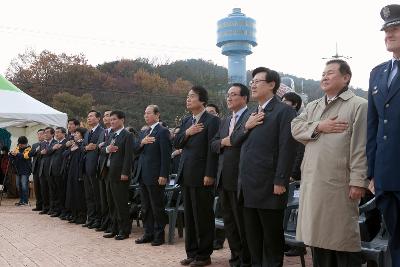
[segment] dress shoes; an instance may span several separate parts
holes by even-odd
[[[148,237],[144,236],[140,238],[135,240],[135,243],[138,244],[142,244],[149,243],[153,241],[153,238],[152,237]]]
[[[107,229],[103,227],[99,227],[94,230],[97,232],[102,232],[106,230]]]
[[[114,238],[116,235],[116,233],[111,233],[103,235],[104,238]]]
[[[86,222],[86,223],[81,226],[83,227],[88,227],[94,223],[92,222]]]
[[[119,234],[115,236],[115,240],[123,240],[129,238],[129,234]]]
[[[184,266],[188,266],[193,262],[196,260],[193,258],[187,258],[185,259],[180,261],[180,264]]]
[[[42,211],[42,208],[36,207],[37,208],[33,208],[32,211]]]
[[[49,216],[51,217],[55,218],[53,217],[59,217],[61,213],[57,212],[59,213],[54,213],[51,215]]]
[[[152,246],[159,246],[164,244],[165,242],[165,240],[159,239],[157,240],[153,240],[151,243]]]
[[[102,226],[98,223],[93,223],[87,227],[90,229],[92,229],[101,227]]]
[[[48,214],[49,210],[41,210],[43,211],[39,212],[40,215]]]
[[[206,266],[211,265],[211,260],[209,257],[208,259],[202,260],[196,260],[190,263],[190,266],[196,266],[194,267],[201,266]]]

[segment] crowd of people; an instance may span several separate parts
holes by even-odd
[[[281,83],[278,72],[264,67],[254,68],[249,86],[233,83],[225,94],[229,115],[220,119],[218,106],[208,103],[208,92],[203,86],[193,86],[188,93],[185,106],[191,114],[182,119],[180,126],[170,130],[160,122],[161,111],[157,105],[148,105],[144,112],[145,125],[137,136],[125,128],[125,114],[120,111],[107,111],[102,115],[93,109],[87,114],[88,129],[80,127],[79,121],[72,119],[68,121],[68,131],[62,127],[42,129],[38,131],[38,142],[29,147],[26,137],[19,137],[17,148],[10,152],[10,158],[17,170],[17,181],[21,194],[19,205],[26,205],[28,201],[27,188],[28,176],[33,173],[36,198],[36,211],[106,233],[103,238],[127,239],[133,226],[129,216],[129,183],[133,177],[139,181],[144,234],[135,244],[151,243],[154,247],[165,243],[164,229],[168,221],[164,208],[164,192],[167,184],[179,184],[182,188],[184,212],[186,258],[181,261],[181,265],[204,266],[211,264],[211,257],[218,234],[215,229],[214,198],[219,195],[224,226],[223,240],[227,238],[231,253],[230,266],[282,266],[285,249],[283,222],[288,196],[289,182],[301,180],[296,237],[312,250],[314,266],[362,266],[358,205],[367,193],[376,195],[376,202],[390,235],[389,245],[393,266],[400,266],[400,183],[396,169],[400,152],[398,111],[400,84],[400,5],[389,5],[382,9],[387,50],[393,53],[393,59],[375,67],[371,73],[368,101],[355,95],[349,88],[352,72],[347,62],[337,59],[327,61],[320,83],[325,96],[308,104],[299,115],[302,99],[295,93],[287,93],[281,98],[275,95]],[[247,107],[251,95],[257,103],[256,108]],[[306,251],[295,252],[292,247],[286,255],[295,255]],[[169,180],[171,172],[177,174],[173,182]]]

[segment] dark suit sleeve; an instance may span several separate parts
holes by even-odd
[[[250,110],[243,118],[243,123],[241,123],[240,127],[239,127],[232,132],[230,137],[231,145],[235,147],[240,147],[245,140],[247,139],[248,135],[251,130],[247,130],[245,129],[245,125],[251,114]]]
[[[124,152],[125,150],[124,161],[123,166],[121,174],[124,175],[130,176],[132,171],[133,155],[133,148],[132,150],[133,144],[133,136],[131,133],[127,133],[126,139],[125,141],[125,145]]]
[[[181,125],[180,124],[180,129],[179,133],[175,136],[174,141],[174,147],[177,149],[183,149],[188,139],[186,136],[186,130],[185,125],[187,121],[190,118],[185,118],[184,120],[183,118]]]
[[[35,157],[40,151],[41,150],[37,151],[36,152],[37,147],[41,145],[39,144],[40,145],[34,144],[32,147],[31,151],[29,153],[29,157]]]
[[[160,132],[160,138],[159,145],[160,143],[161,162],[160,175],[158,176],[168,178],[170,172],[171,154],[172,148],[170,138],[170,132],[166,129],[165,129]]]
[[[220,119],[218,117],[212,116],[211,117],[210,122],[207,128],[208,132],[207,135],[208,143],[207,162],[205,176],[210,176],[208,177],[216,178],[217,174],[218,162],[218,154],[215,153],[211,151],[211,141],[214,137],[218,131],[220,123]]]
[[[225,120],[220,123],[219,129],[216,134],[211,141],[211,151],[214,153],[220,154],[223,151],[220,151],[224,148],[221,148],[221,141],[222,139],[221,132],[224,127],[226,121]]]
[[[291,177],[295,180],[301,180],[301,166],[304,155],[305,150],[305,146],[302,143],[298,142],[297,141],[296,148],[296,155],[292,171]]]
[[[376,107],[373,99],[372,92],[373,85],[372,83],[374,76],[374,71],[372,71],[370,77],[368,95],[368,104],[367,127],[367,141],[366,150],[368,165],[368,172],[367,177],[370,179],[374,177],[375,158],[377,146],[376,139],[377,135],[378,125],[379,119]]]
[[[134,138],[133,144],[133,148],[134,152],[136,155],[139,154],[143,151],[144,146],[141,146],[141,141],[143,140],[145,136],[143,131],[142,131],[139,136],[139,138]]]
[[[291,132],[291,121],[296,117],[296,113],[294,109],[289,107],[282,110],[279,122],[279,150],[278,154],[276,174],[274,180],[274,185],[279,185],[284,186],[289,183],[289,177],[291,173],[292,168],[295,155],[296,146],[296,142],[293,138]]]

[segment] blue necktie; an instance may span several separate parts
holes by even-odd
[[[194,117],[192,117],[192,125],[196,124],[196,118]]]
[[[396,83],[396,82],[399,78],[400,68],[400,60],[395,60],[393,64],[393,68],[396,63],[397,67],[397,71],[395,75],[391,81],[390,85],[388,89],[388,92],[390,92],[390,91],[395,88],[393,88]]]

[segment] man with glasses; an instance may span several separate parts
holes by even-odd
[[[237,196],[237,190],[239,167],[241,145],[232,146],[230,139],[232,132],[245,122],[244,118],[249,112],[247,105],[250,95],[249,90],[244,84],[234,83],[227,92],[227,107],[233,113],[222,121],[218,132],[211,142],[211,150],[219,155],[218,170],[216,180],[216,188],[219,193],[225,232],[231,252],[230,266],[251,266],[250,256],[245,235],[243,219],[243,210],[242,203],[238,203]]]
[[[295,154],[295,141],[292,137],[290,123],[296,115],[295,110],[280,101],[275,95],[280,85],[280,76],[276,71],[263,67],[258,67],[252,73],[253,78],[250,83],[252,96],[258,102],[258,106],[243,118],[244,123],[232,131],[230,140],[233,147],[242,145],[241,149],[239,169],[239,203],[243,203],[243,213],[245,230],[251,257],[252,266],[283,266],[284,244],[283,219],[288,197],[287,189]],[[263,254],[265,258],[263,263]]]

